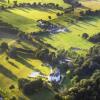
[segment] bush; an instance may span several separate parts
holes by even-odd
[[[82,38],[86,39],[90,36],[86,33],[83,33],[82,36]]]
[[[14,49],[10,51],[8,55],[12,58],[17,58],[17,53],[16,49]]]
[[[2,41],[1,46],[2,51],[6,51],[8,48],[8,44],[5,42],[3,42]]]
[[[23,89],[26,84],[30,82],[30,81],[24,78],[22,78],[18,80],[18,87],[19,89]]]
[[[29,95],[31,95],[35,93],[40,91],[42,89],[43,85],[43,81],[40,79],[33,81],[25,85],[23,89],[24,94]]]
[[[58,94],[55,95],[55,100],[63,100],[63,98]]]
[[[47,17],[50,19],[52,19],[52,17],[50,16]]]
[[[15,96],[14,96],[9,100],[17,100]]]
[[[19,89],[21,89],[25,95],[31,95],[41,90],[43,86],[43,81],[41,79],[33,80],[35,81],[30,81],[26,79],[19,79],[18,81],[18,85]]]
[[[15,89],[15,87],[16,86],[12,85],[8,88],[11,89]]]
[[[89,38],[89,41],[95,43],[100,43],[100,33],[97,34]]]

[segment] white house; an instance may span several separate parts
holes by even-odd
[[[60,69],[56,68],[58,69],[54,72],[53,73],[52,71],[48,77],[48,81],[53,82],[57,82],[57,83],[61,80],[61,76]]]

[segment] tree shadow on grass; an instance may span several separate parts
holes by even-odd
[[[80,23],[86,26],[89,26],[90,25],[94,27],[98,27],[96,25],[89,23],[91,22],[84,21]]]
[[[18,63],[19,62],[24,65],[24,66],[36,71],[40,71],[39,72],[41,71],[35,68],[34,67],[34,66],[30,64],[30,63],[25,60],[28,60],[20,56],[19,56],[15,59]]]
[[[85,22],[85,26],[87,23],[87,25],[91,25],[92,26],[97,27],[97,26],[89,22],[94,21],[94,22],[97,21],[99,18],[100,20],[100,16],[84,16],[87,17],[83,19],[83,23],[84,21],[83,25]]]
[[[75,25],[80,28],[86,29],[88,29],[80,25],[76,24]]]
[[[27,63],[27,58],[25,57],[26,58],[19,56],[16,57],[18,58],[15,58],[16,61],[24,65],[24,66],[33,70],[41,73],[42,75],[43,73],[32,65],[28,62]]]
[[[18,66],[12,62],[10,61],[8,61],[9,64],[17,68],[18,68]]]
[[[11,71],[7,69],[2,65],[0,63],[0,73],[4,74],[5,76],[13,80],[17,79],[17,75],[16,77]]]
[[[26,61],[23,57],[19,56],[16,57],[18,58],[14,59],[18,62],[19,62],[29,68],[33,70],[34,68],[34,66],[33,66]]]

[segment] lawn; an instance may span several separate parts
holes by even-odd
[[[100,10],[100,1],[96,0],[98,1],[94,0],[90,0],[92,1],[85,1],[81,2],[83,5],[93,10]]]
[[[7,55],[6,53],[1,53],[0,56],[0,81],[1,79],[0,84],[0,88],[1,88],[7,91],[7,94],[8,92],[10,97],[10,94],[12,98],[13,95],[17,97],[22,95],[23,98],[24,96],[21,92],[21,91],[18,90],[18,78],[28,78],[28,75],[35,71],[38,71],[44,74],[44,75],[48,75],[50,72],[50,71],[49,67],[45,66],[43,66],[43,62],[37,59],[34,59],[28,58],[24,55],[22,56],[21,54],[20,58],[15,60],[16,59],[11,59],[10,57],[8,62],[6,59]],[[36,49],[36,48],[32,46],[28,43],[24,42],[24,41],[19,44],[15,42],[16,37],[14,38],[12,34],[12,38],[10,35],[11,34],[5,35],[0,34],[0,45],[1,43],[6,41],[7,42],[9,46],[13,46],[14,45],[14,46],[26,49],[26,48],[28,49],[32,49],[32,50]],[[15,88],[14,90],[10,90],[9,88],[12,84],[16,87]],[[48,95],[51,94],[52,96],[52,93],[48,91],[47,95],[48,93]],[[25,100],[28,100],[30,99],[28,99],[25,97]],[[14,41],[14,43],[12,42]]]
[[[87,41],[87,40],[82,38],[82,34],[84,33],[88,33],[90,37],[91,35],[92,37],[92,35],[97,33],[100,32],[100,19],[96,17],[93,18],[93,20],[83,21],[79,21],[79,22],[75,24],[69,25],[68,22],[66,22],[67,17],[64,17],[64,19],[63,17],[61,21],[61,18],[59,22],[58,22],[59,19],[57,19],[57,21],[55,19],[54,22],[58,23],[67,27],[71,32],[60,33],[58,34],[51,35],[48,37],[46,36],[42,39],[44,39],[44,42],[48,43],[57,48],[58,49],[63,49],[63,48],[67,50],[68,49],[71,47],[76,47],[84,49],[88,49],[95,44],[91,44],[93,43]]]
[[[51,16],[52,18],[51,22],[62,25],[70,30],[70,32],[60,33],[52,35],[47,36],[47,34],[43,37],[42,38],[44,42],[50,44],[54,47],[60,50],[63,49],[67,50],[71,47],[86,49],[88,50],[90,47],[94,45],[93,43],[89,42],[85,39],[82,38],[82,34],[84,33],[88,33],[90,37],[91,36],[99,32],[100,32],[100,19],[97,17],[95,17],[91,20],[84,21],[80,21],[76,23],[72,24],[69,24],[69,23],[72,19],[74,22],[74,18],[72,16],[68,15],[63,16],[58,18],[56,15],[57,12],[62,12],[58,10],[49,10],[41,9],[23,8],[15,8],[13,9],[9,9],[5,11],[1,11],[0,14],[0,20],[1,20],[10,24],[14,26],[15,27],[19,28],[19,30],[26,32],[24,33],[36,32],[40,30],[42,30],[38,27],[37,26],[37,20],[41,19],[48,20],[48,16]],[[46,66],[42,66],[43,64],[43,62],[37,59],[33,59],[20,55],[20,58],[16,60],[10,58],[8,62],[6,59],[7,55],[6,53],[2,53],[4,54],[0,54],[0,81],[0,87],[8,91],[6,92],[10,92],[11,97],[12,96],[23,96],[19,90],[18,91],[17,83],[17,79],[20,78],[28,78],[28,75],[34,71],[39,71],[44,74],[47,75],[50,73],[50,69]],[[17,44],[14,42],[12,41],[15,41],[17,37],[14,35],[8,34],[10,35],[0,32],[0,44],[4,41],[5,41],[10,45],[15,45],[16,47],[32,49],[32,50],[37,48],[36,47],[24,41],[22,41],[22,44]],[[40,100],[41,97],[44,100],[53,100],[53,94],[49,91],[46,90],[44,91],[34,95],[33,97],[28,98],[24,97],[26,98],[23,100],[34,100]],[[64,0],[18,0],[18,2],[31,2],[29,3],[36,2],[41,2],[46,3],[51,2],[56,3],[64,7],[68,7],[69,6],[62,1]],[[83,2],[87,7],[89,7],[93,6],[93,9],[99,9],[99,6],[98,7],[98,8],[94,7],[92,3],[91,4]],[[15,88],[14,90],[9,90],[9,86],[11,85],[14,84]],[[65,83],[71,79],[67,78],[64,81]],[[13,0],[10,1],[11,5]],[[80,53],[84,53],[83,51]],[[21,100],[23,99],[19,99],[17,100]],[[99,3],[97,4],[98,6],[99,4]]]
[[[34,71],[39,71],[44,74],[47,75],[51,72],[50,71],[49,68],[45,66],[41,66],[42,64],[43,63],[39,60],[35,59],[31,60],[33,59],[27,59],[27,60],[23,58],[20,58],[20,62],[19,60],[17,61],[13,59],[9,59],[9,62],[5,59],[7,55],[5,53],[1,55],[0,56],[0,65],[3,65],[1,66],[0,67],[0,80],[1,78],[0,86],[1,88],[8,91],[8,93],[9,91],[11,96],[13,95],[17,96],[21,95],[19,91],[19,93],[16,92],[18,92],[17,85],[17,79],[20,78],[28,78],[28,75],[32,73]],[[10,91],[9,87],[13,84],[15,87],[14,91]]]
[[[17,8],[15,9],[10,9],[12,10],[8,9],[10,10],[0,12],[0,20],[1,20],[10,24],[14,26],[15,27],[20,28],[18,29],[27,33],[40,31],[39,30],[41,29],[38,27],[37,26],[37,20],[41,19],[48,20],[49,20],[48,17],[49,16],[53,17],[51,18],[53,19],[57,18],[56,13],[58,12],[62,12],[58,10],[43,10],[27,8]]]
[[[19,4],[20,3],[33,3],[34,2],[39,3],[37,2],[46,3],[52,3],[59,4],[61,6],[66,8],[70,6],[69,5],[64,3],[63,0],[17,0]],[[16,0],[10,0],[10,4],[9,5],[12,5],[14,3],[12,2]],[[7,5],[9,4],[6,2],[1,2],[1,4],[5,4]],[[7,1],[8,0],[6,0],[6,1]]]

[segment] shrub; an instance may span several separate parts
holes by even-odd
[[[12,58],[16,58],[17,57],[17,53],[16,49],[14,49],[9,52],[9,56]]]
[[[8,88],[10,89],[14,89],[15,87],[16,86],[12,85]]]
[[[26,84],[30,82],[30,81],[24,78],[20,78],[22,79],[18,79],[18,87],[19,89],[23,89],[25,85]]]
[[[97,34],[89,38],[89,41],[95,43],[100,43],[100,33]]]
[[[2,41],[1,46],[2,51],[6,51],[8,48],[8,44],[5,42],[3,42]]]
[[[82,36],[82,38],[86,39],[90,36],[86,33],[83,33]]]
[[[41,79],[33,80],[35,81],[30,81],[26,79],[19,79],[18,81],[18,85],[19,89],[21,89],[24,94],[27,95],[31,95],[41,90],[43,86],[43,81]]]
[[[48,16],[49,19],[51,19],[51,16]]]
[[[26,95],[31,95],[35,93],[40,91],[42,89],[43,85],[43,81],[40,79],[33,81],[25,85],[23,89],[23,93]]]
[[[14,96],[9,100],[17,100],[15,96]]]

